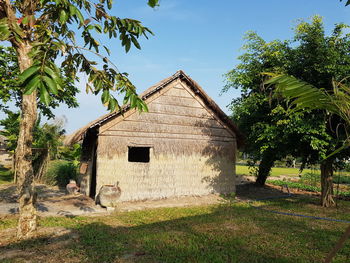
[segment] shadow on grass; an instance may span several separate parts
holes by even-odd
[[[271,198],[287,196],[288,194],[285,189],[281,187],[277,188],[274,188],[267,185],[263,186],[263,187],[255,185],[255,183],[247,183],[245,184],[237,185],[236,188],[236,196],[241,200],[256,200],[264,198]]]
[[[345,228],[346,224],[331,224],[327,222],[316,222],[305,219],[298,219],[265,213],[245,205],[221,205],[194,215],[188,215],[170,220],[153,222],[155,215],[170,218],[169,213],[173,213],[172,216],[182,214],[185,209],[166,209],[118,214],[109,217],[89,219],[85,222],[70,223],[73,233],[80,237],[60,247],[55,254],[47,256],[45,251],[50,250],[50,246],[57,241],[49,236],[16,243],[0,248],[1,254],[6,254],[6,251],[19,249],[31,253],[29,258],[33,262],[45,262],[45,259],[55,260],[55,257],[62,262],[164,262],[264,262],[320,262],[335,243]],[[350,256],[350,247],[348,243],[345,248],[338,254],[334,262],[349,262]],[[62,236],[58,240],[71,240],[71,234]],[[76,261],[71,258],[65,258],[65,255],[75,255]]]

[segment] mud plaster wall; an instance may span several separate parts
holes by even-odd
[[[165,88],[158,97],[148,102],[149,113],[134,113],[116,120],[100,128],[97,150],[97,192],[103,184],[113,184],[118,182],[122,192],[120,201],[151,199],[156,199],[174,196],[193,195],[203,195],[211,193],[227,193],[235,191],[235,169],[234,164],[236,148],[235,135],[224,126],[201,102],[191,90],[179,81],[170,86]],[[150,147],[150,163],[145,163],[128,162],[128,146],[143,146]]]

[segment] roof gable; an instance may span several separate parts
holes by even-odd
[[[238,129],[235,125],[213,100],[209,97],[199,85],[182,71],[180,70],[173,75],[161,81],[155,85],[149,88],[139,96],[148,104],[155,100],[163,94],[171,91],[174,92],[172,88],[176,82],[185,84],[187,85],[182,85],[196,100],[200,104],[209,112],[235,135],[237,139],[237,144],[239,147],[243,144],[242,136]],[[67,143],[73,143],[82,139],[88,130],[98,128],[102,126],[104,131],[121,120],[135,113],[136,109],[130,109],[129,105],[123,106],[121,111],[109,113],[90,123],[76,132],[68,138]],[[121,118],[116,118],[119,116],[124,116]]]

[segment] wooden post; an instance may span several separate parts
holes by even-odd
[[[324,262],[325,263],[329,263],[331,262],[333,258],[339,250],[343,248],[345,242],[350,236],[350,225],[346,230],[345,232],[339,240],[335,246],[332,250],[327,256]]]

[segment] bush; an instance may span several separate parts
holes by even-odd
[[[315,187],[319,185],[321,180],[320,178],[320,174],[318,173],[308,172],[306,173],[301,175],[300,182],[300,183],[308,185],[315,186]]]
[[[42,182],[46,184],[55,186],[56,185],[62,187],[66,186],[69,182],[70,179],[76,180],[77,176],[77,169],[76,165],[73,164],[73,162],[64,160],[53,160],[55,161],[51,161],[48,165],[48,168],[46,172],[43,176],[42,178]]]

